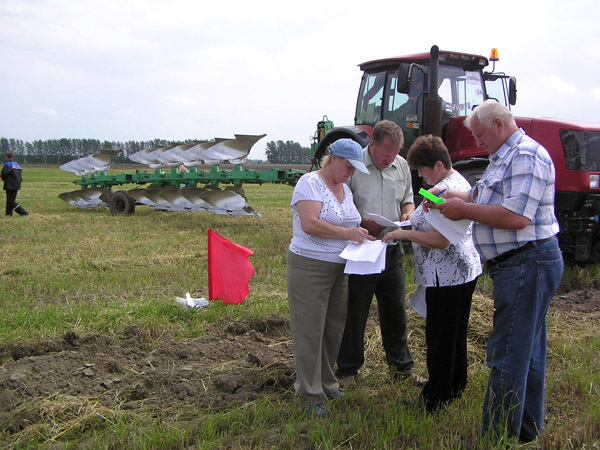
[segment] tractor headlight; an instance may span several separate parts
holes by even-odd
[[[600,186],[600,175],[598,174],[591,174],[590,177],[590,188],[595,189],[599,188]]]

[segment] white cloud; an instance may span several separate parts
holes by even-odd
[[[198,101],[192,97],[180,95],[168,95],[164,97],[166,103],[184,107],[192,107],[198,105]]]
[[[36,113],[47,118],[54,119],[58,119],[59,117],[58,113],[53,109],[49,108],[37,108],[33,110]]]
[[[570,84],[559,77],[560,76],[553,75],[552,76],[540,78],[540,83],[550,92],[562,94],[571,94],[577,92],[577,87]]]

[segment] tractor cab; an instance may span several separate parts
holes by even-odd
[[[488,65],[488,60],[481,56],[453,52],[439,51],[439,58],[437,64],[431,62],[430,53],[426,53],[366,62],[359,66],[363,72],[356,108],[355,125],[361,127],[371,127],[381,120],[387,119],[396,122],[403,130],[405,137],[404,155],[418,136],[429,133],[438,134],[444,139],[447,125],[452,117],[467,117],[474,107],[491,97],[487,95],[488,89],[494,92],[494,98],[509,106],[517,98],[514,78],[501,74],[483,72],[483,68]],[[441,117],[437,118],[437,112],[428,116],[426,99],[438,96],[441,106]],[[428,122],[437,122],[441,128],[440,132],[435,131],[436,125]]]

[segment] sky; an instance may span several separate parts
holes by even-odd
[[[518,116],[547,117],[600,122],[600,28],[597,21],[600,11],[598,0],[505,0],[501,2],[474,2],[382,0],[376,2],[304,0],[293,2],[278,0],[0,0],[0,136],[27,141],[64,138],[85,138],[113,141],[171,140],[231,138],[236,134],[267,135],[256,143],[248,157],[263,160],[267,141],[295,141],[308,148],[318,122],[325,116],[337,125],[352,125],[361,73],[357,65],[369,60],[428,51],[435,44],[441,49],[489,56],[491,48],[498,48],[500,59],[495,69],[517,77],[518,99],[513,111]]]

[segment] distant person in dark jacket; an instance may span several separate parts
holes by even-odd
[[[6,215],[12,216],[14,211],[18,214],[24,216],[28,215],[28,212],[20,205],[16,202],[17,192],[21,189],[22,177],[22,167],[14,160],[14,154],[11,152],[7,152],[5,158],[6,160],[0,175],[4,183],[3,189],[6,191]]]

